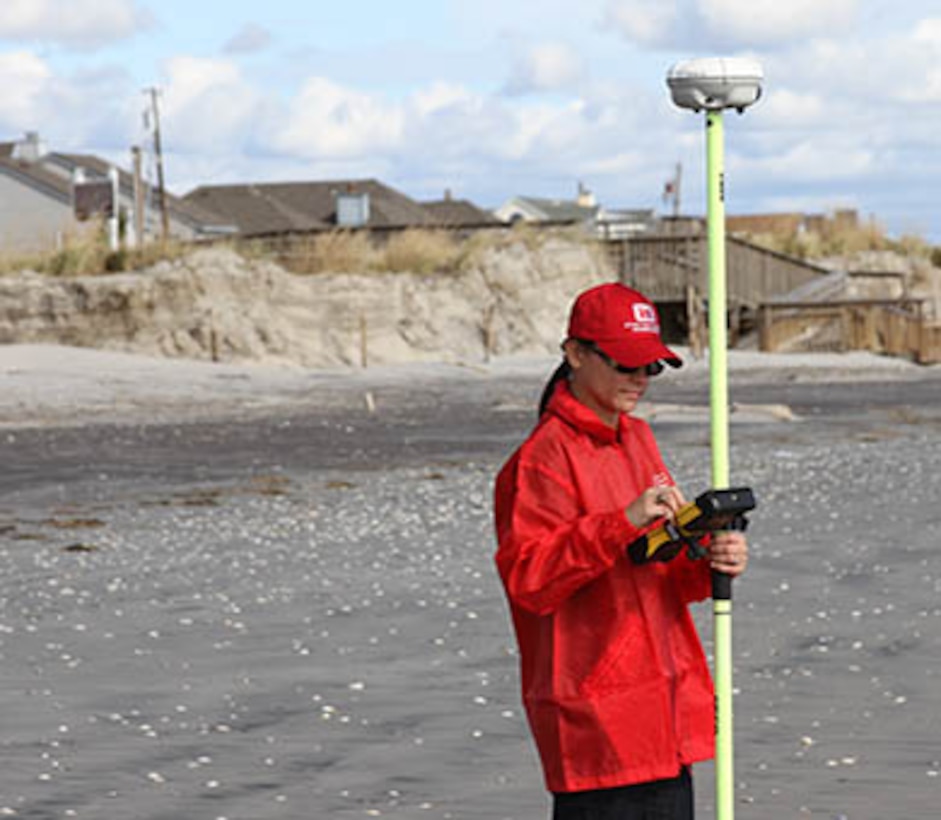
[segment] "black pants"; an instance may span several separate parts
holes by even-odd
[[[692,779],[688,768],[683,768],[679,777],[634,785],[607,789],[554,794],[554,802],[552,820],[694,820],[694,807]]]

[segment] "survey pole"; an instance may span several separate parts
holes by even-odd
[[[727,319],[728,313],[725,220],[724,127],[723,109],[734,108],[741,112],[760,97],[763,74],[760,66],[752,60],[730,58],[706,58],[679,63],[670,70],[667,80],[675,105],[698,112],[705,111],[707,184],[708,309],[710,373],[710,415],[713,489],[728,489],[730,474],[727,345]],[[715,706],[715,815],[718,820],[734,820],[733,674],[732,651],[732,578],[725,573],[712,572]]]
[[[727,290],[724,179],[724,132],[723,111],[706,112],[707,181],[708,317],[709,358],[710,364],[710,400],[712,475],[713,489],[725,489],[729,485],[729,425],[727,349],[727,313],[728,307]]]
[[[724,185],[724,123],[722,110],[713,110],[706,113],[708,294],[712,484],[714,489],[729,488],[729,415],[727,349],[727,284]],[[716,817],[720,820],[731,820],[734,816],[734,736],[732,692],[733,684],[732,653],[732,584],[730,576],[717,572],[712,573],[714,660],[714,679],[716,703],[715,771],[716,781]]]

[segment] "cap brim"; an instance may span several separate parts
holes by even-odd
[[[660,361],[664,362],[674,368],[680,368],[683,363],[681,358],[673,351],[663,344],[657,336],[651,334],[649,338],[632,338],[629,342],[622,339],[615,341],[594,340],[595,345],[613,359],[623,366],[632,368],[641,367]]]

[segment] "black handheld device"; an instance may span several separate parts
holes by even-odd
[[[674,521],[669,521],[640,537],[629,545],[627,551],[634,564],[643,564],[655,561],[664,562],[672,560],[685,546],[691,558],[703,557],[706,553],[700,542],[705,534],[716,531],[733,530],[744,531],[747,526],[746,513],[756,508],[756,501],[752,490],[747,487],[705,491],[694,500],[680,508]]]

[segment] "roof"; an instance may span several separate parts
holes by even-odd
[[[0,172],[16,179],[20,182],[64,203],[72,203],[72,173],[77,168],[83,168],[96,178],[106,178],[111,167],[115,167],[109,162],[93,155],[50,152],[43,154],[38,161],[31,162],[14,158],[16,142],[0,143]],[[187,223],[195,227],[220,227],[218,216],[167,192],[167,204],[169,213],[173,219]],[[126,196],[132,196],[133,178],[131,174],[119,168],[119,187]]]
[[[219,216],[166,190],[167,208],[171,217],[195,226],[220,226]],[[106,177],[113,164],[93,155],[81,154],[52,153],[47,155],[53,162],[68,168],[70,172],[73,168],[81,167],[97,176]],[[118,167],[120,189],[126,193],[132,192],[134,184],[132,175]]]
[[[445,227],[472,227],[486,225],[496,225],[503,224],[490,212],[478,207],[468,200],[458,200],[447,197],[445,199],[425,202],[421,205],[429,212],[436,223]]]
[[[512,201],[531,213],[540,215],[540,218],[546,221],[561,222],[578,222],[594,220],[599,212],[599,206],[595,205],[591,206],[580,205],[574,200],[517,196]]]
[[[57,200],[66,203],[71,202],[71,183],[70,179],[45,169],[41,164],[31,163],[13,158],[12,151],[7,149],[12,143],[2,143],[0,147],[0,172]]]
[[[437,223],[432,213],[419,203],[374,179],[309,182],[258,183],[198,187],[186,195],[185,199],[202,207],[237,225],[242,236],[252,236],[324,230],[336,227],[336,195],[342,193],[369,194],[369,208],[367,226],[375,228],[434,227]]]

